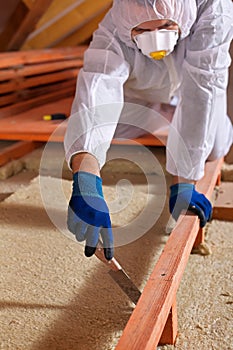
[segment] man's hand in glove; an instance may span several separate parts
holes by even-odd
[[[106,259],[111,260],[113,257],[113,237],[109,212],[109,210],[103,196],[102,186],[102,182],[101,178],[93,174],[82,171],[78,171],[73,176],[73,189],[71,198],[69,203],[67,224],[68,228],[76,237],[79,242],[86,240],[85,249],[85,255],[88,257],[92,256],[95,252],[100,235],[103,242],[104,251]]]
[[[208,221],[210,221],[212,213],[212,206],[209,200],[205,196],[205,195],[200,193],[195,190],[195,185],[188,183],[178,183],[171,186],[170,191],[169,208],[173,218],[177,220],[182,210],[188,210],[192,212],[198,216],[200,220],[200,227],[204,227]]]

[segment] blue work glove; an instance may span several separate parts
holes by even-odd
[[[192,212],[198,216],[200,220],[200,227],[204,227],[208,221],[210,221],[212,213],[212,206],[209,200],[205,196],[205,195],[200,193],[195,190],[195,185],[187,183],[178,183],[171,186],[170,191],[169,208],[173,218],[177,220],[182,210],[188,210]]]
[[[102,186],[102,182],[101,178],[92,174],[87,172],[79,171],[73,175],[73,189],[71,198],[69,203],[67,224],[68,228],[76,237],[79,242],[86,240],[85,249],[85,255],[88,257],[92,256],[95,252],[100,235],[102,239],[104,249],[104,253],[107,260],[111,260],[113,256],[113,237],[109,212],[109,210],[103,196]]]

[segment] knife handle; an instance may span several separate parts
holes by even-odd
[[[116,271],[122,270],[122,268],[120,264],[119,264],[115,258],[110,259],[112,260],[107,260],[105,257],[104,253],[104,249],[102,243],[99,241],[97,245],[95,253],[96,257],[111,269],[111,270]]]

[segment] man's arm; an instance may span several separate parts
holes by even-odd
[[[75,173],[79,171],[82,171],[90,173],[100,177],[100,171],[98,162],[96,158],[92,155],[86,152],[82,152],[74,155],[71,160],[71,166],[73,173]]]

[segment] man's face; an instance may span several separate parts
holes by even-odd
[[[151,31],[163,29],[172,30],[178,30],[179,32],[179,28],[178,25],[174,22],[170,20],[165,19],[163,20],[153,20],[144,22],[137,26],[132,29],[131,34],[133,40],[134,38],[134,37],[146,31]]]

